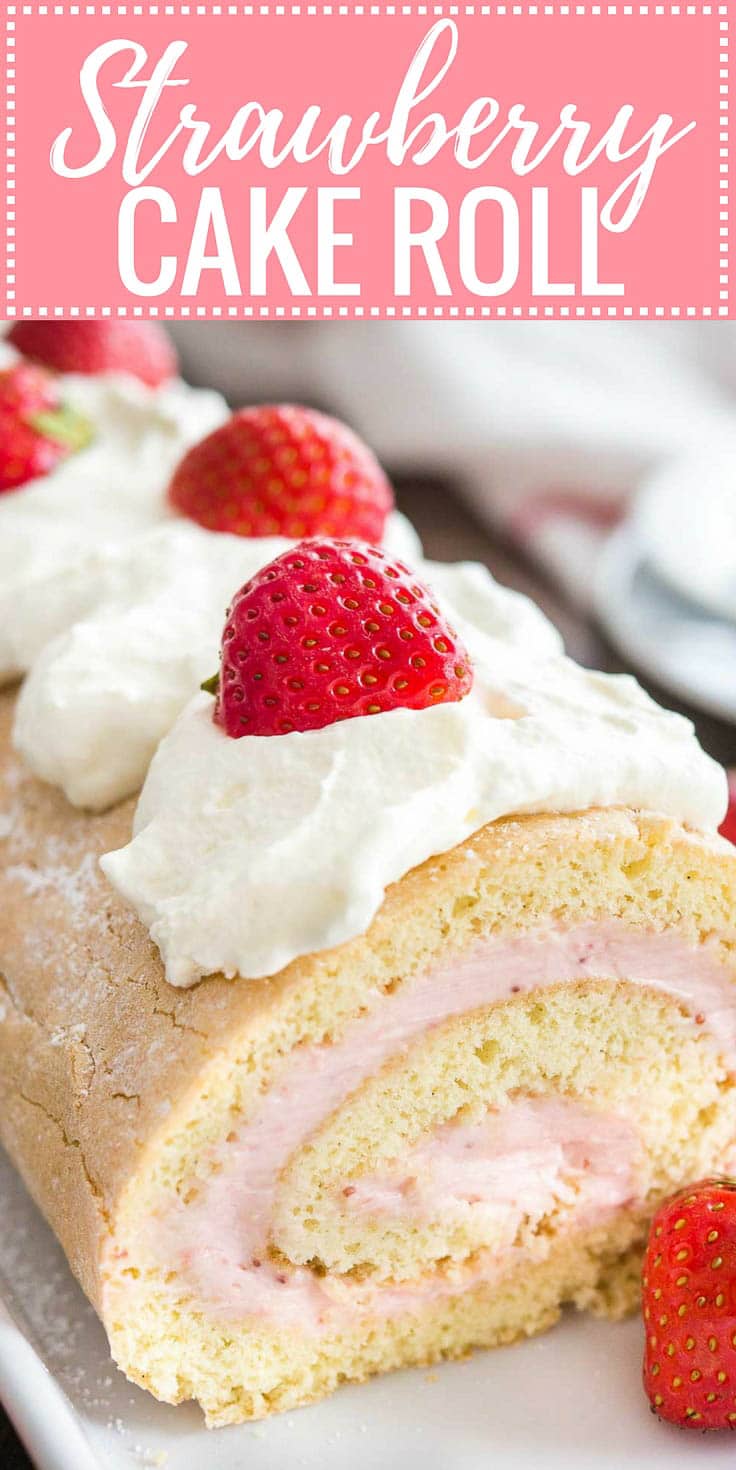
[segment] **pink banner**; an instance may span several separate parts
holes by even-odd
[[[177,317],[724,317],[730,314],[728,263],[728,5],[513,5],[7,5],[7,86],[4,155],[8,231],[3,315],[132,314]]]

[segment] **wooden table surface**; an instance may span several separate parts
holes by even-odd
[[[440,482],[404,480],[398,483],[398,502],[417,527],[429,557],[440,560],[473,559],[484,561],[499,580],[532,596],[561,631],[569,654],[584,665],[616,672],[626,668],[595,627],[571,607],[541,572],[524,561],[513,548],[500,544],[453,494],[450,488]],[[727,764],[736,765],[736,729],[719,723],[688,709],[683,710],[694,719],[703,745],[717,758]],[[31,1463],[21,1447],[7,1419],[0,1409],[0,1470],[31,1470]],[[664,702],[673,705],[673,699],[649,685],[650,691]]]

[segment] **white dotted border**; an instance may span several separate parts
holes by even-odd
[[[5,243],[5,307],[7,316],[15,315],[16,283],[15,267],[16,201],[15,185],[16,169],[15,93],[16,87],[15,22],[14,17],[15,7],[8,7],[6,22],[6,91],[5,118],[5,198],[6,208]]]
[[[729,7],[718,5],[719,23],[719,234],[719,299],[722,304],[729,302]],[[720,305],[717,315],[728,317],[729,305]]]
[[[563,15],[692,16],[728,15],[728,5],[695,4],[558,4],[434,4],[370,5],[358,4],[242,4],[238,5],[206,4],[64,4],[25,4],[6,7],[9,15],[100,16],[252,16],[256,15],[299,16],[448,16]]]
[[[362,306],[332,305],[171,307],[147,306],[22,306],[20,314],[25,317],[159,317],[179,319],[336,319],[609,318],[704,318],[729,316],[729,15],[729,5],[533,4],[323,5],[120,4],[14,4],[6,7],[6,70],[5,167],[6,175],[5,316],[16,317],[16,130],[16,15],[188,16],[319,15],[415,15],[419,16],[594,15],[719,16],[719,305],[663,307],[570,306]]]

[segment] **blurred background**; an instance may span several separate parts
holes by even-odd
[[[399,506],[413,519],[430,557],[480,559],[503,581],[531,594],[561,629],[570,654],[590,666],[634,670],[657,697],[695,717],[702,741],[721,761],[736,765],[736,328],[724,322],[443,322],[288,324],[183,323],[173,326],[186,378],[222,389],[233,404],[287,398],[325,408],[350,422],[376,450],[394,480]]]

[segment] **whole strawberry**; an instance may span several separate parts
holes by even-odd
[[[229,736],[257,735],[266,736],[318,729],[337,721],[404,708],[416,710],[461,699],[473,685],[469,656],[425,587],[407,567],[373,547],[353,542],[322,539],[307,541],[277,557],[239,590],[229,609],[222,642],[220,675],[204,686],[217,694],[215,718]]]
[[[91,426],[84,417],[64,404],[60,396],[57,380],[43,369],[31,363],[20,362],[0,373],[0,493],[14,490],[32,480],[49,473],[73,452],[88,443],[92,436]]]
[[[250,537],[277,535],[295,539],[316,535],[359,538],[374,543],[382,540],[386,518],[393,506],[392,488],[372,452],[347,426],[319,412],[296,406],[258,406],[237,411],[227,422],[189,450],[177,468],[169,488],[169,499],[177,510],[210,530]]]
[[[736,844],[736,771],[731,770],[729,774],[729,804],[725,818],[719,829],[720,833],[730,841]]]
[[[59,389],[56,377],[36,364],[19,360],[10,367],[0,371],[0,411],[31,412],[56,409],[60,400]]]
[[[170,339],[162,327],[155,323],[113,319],[65,320],[27,319],[15,323],[7,338],[23,355],[59,372],[89,375],[107,372],[125,372],[156,388],[177,373],[177,357]]]
[[[715,1177],[700,1182],[674,1196],[659,1209],[652,1223],[643,1269],[643,1307],[646,1331],[643,1384],[653,1410],[659,1417],[681,1426],[700,1430],[736,1428],[736,1180]]]

